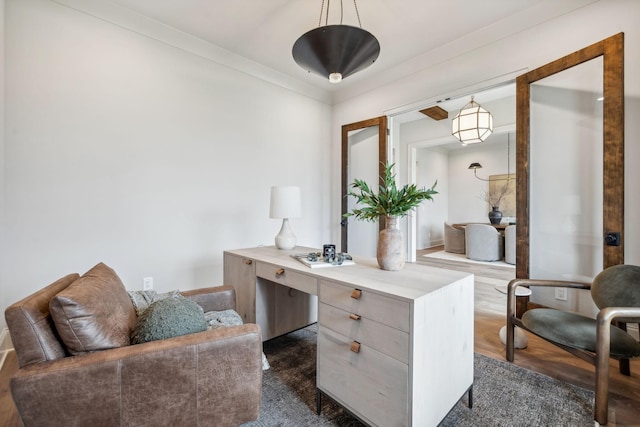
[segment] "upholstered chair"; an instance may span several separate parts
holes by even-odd
[[[483,224],[468,224],[465,228],[465,235],[466,255],[468,259],[483,261],[497,261],[502,259],[503,255],[503,238],[494,226]]]
[[[458,229],[454,227],[449,223],[445,221],[444,226],[444,249],[446,252],[464,254],[465,252],[465,233],[464,229]]]
[[[135,330],[144,314],[137,316],[134,306],[121,280],[111,268],[101,262],[83,275],[69,274],[8,307],[5,316],[20,368],[10,380],[11,393],[23,426],[122,426],[163,425],[232,427],[258,418],[261,402],[262,380],[262,341],[259,325],[249,324],[206,330],[206,323],[203,331],[135,344],[130,341],[130,331]],[[235,308],[235,290],[228,285],[180,292],[180,301],[186,301],[184,306],[194,306],[204,321],[204,312],[221,312]],[[156,326],[157,329],[175,330],[172,325]],[[171,297],[158,303],[177,301]]]
[[[516,225],[508,225],[504,231],[504,252],[505,256],[504,259],[506,263],[511,264],[516,264]]]
[[[625,375],[630,375],[629,359],[640,357],[640,345],[633,336],[613,324],[617,320],[624,327],[626,323],[640,323],[640,266],[628,265],[617,265],[608,268],[597,275],[592,283],[572,282],[557,280],[514,279],[508,285],[507,308],[507,338],[506,357],[509,362],[514,360],[515,335],[513,330],[518,326],[531,332],[595,366],[595,390],[594,419],[601,425],[606,425],[608,421],[608,391],[609,357],[620,361],[620,372]],[[521,318],[516,318],[516,289],[521,286],[563,287],[577,289],[589,289],[594,302],[600,310],[595,319],[571,312],[548,308],[537,308],[526,311]]]

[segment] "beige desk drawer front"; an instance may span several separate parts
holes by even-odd
[[[312,295],[317,295],[317,285],[318,281],[316,278],[290,270],[284,268],[276,265],[260,262],[256,262],[256,275],[270,281],[290,287]]]
[[[410,332],[410,307],[408,302],[403,301],[377,294],[366,290],[362,290],[325,280],[320,280],[319,285],[319,292],[320,302],[342,309],[350,313],[354,313],[368,318],[405,332]]]
[[[317,381],[318,387],[369,423],[379,426],[406,426],[408,422],[408,365],[399,362],[363,344],[359,348],[358,354],[351,350],[353,341],[320,325],[318,336],[318,370]]]
[[[353,341],[356,341],[383,353],[403,363],[408,363],[409,343],[409,335],[407,333],[372,320],[320,302],[319,307],[319,321],[321,326],[329,328]]]

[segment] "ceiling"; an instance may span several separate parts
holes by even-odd
[[[416,72],[438,62],[492,42],[596,1],[592,0],[362,0],[357,4],[362,27],[376,36],[381,44],[381,53],[376,63],[366,69],[347,78],[340,84],[332,84],[322,77],[307,73],[294,62],[291,53],[292,46],[300,35],[318,26],[323,0],[94,0],[94,2],[120,6],[129,12],[149,18],[215,45],[283,74],[285,77],[298,80],[331,93],[348,90],[363,91]],[[353,1],[345,0],[343,4],[343,24],[358,26]],[[325,10],[329,2],[329,24],[339,24],[341,2],[325,0]],[[72,1],[56,0],[62,3],[72,3]]]

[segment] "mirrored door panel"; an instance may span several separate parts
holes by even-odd
[[[377,191],[387,158],[387,116],[383,116],[342,126],[342,182],[341,186],[342,206],[341,211],[342,215],[352,210],[354,206],[354,201],[352,197],[346,197],[352,183],[355,178],[364,180]],[[383,221],[373,222],[360,221],[353,218],[341,218],[341,251],[356,255],[372,257],[376,256],[377,239]]]
[[[349,184],[356,179],[361,179],[368,183],[371,188],[377,188],[379,176],[378,159],[378,127],[369,127],[356,131],[349,132]],[[368,222],[349,217],[348,231],[349,253],[353,255],[372,257],[376,257],[376,251],[379,227],[377,222]],[[348,197],[348,212],[352,210],[356,205],[354,197]]]
[[[624,35],[619,33],[520,76],[516,79],[517,187],[517,254],[516,277],[590,280],[604,268],[624,262]],[[534,290],[532,301],[553,307],[561,306],[587,314],[595,308],[589,297],[570,292],[566,295]]]
[[[530,107],[530,241],[530,275],[536,278],[573,279],[590,281],[602,269],[603,177],[603,124],[602,113],[603,97],[602,56],[531,84]],[[553,291],[540,289],[536,296],[537,302],[550,306],[556,299]],[[573,298],[568,302],[573,310],[580,311],[579,298]]]

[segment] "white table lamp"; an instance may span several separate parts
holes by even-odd
[[[296,237],[293,233],[289,224],[289,218],[297,218],[301,216],[301,205],[300,188],[295,186],[275,186],[271,188],[270,214],[270,218],[283,218],[282,226],[279,233],[275,238],[275,244],[279,249],[288,250],[293,249],[296,245]]]

